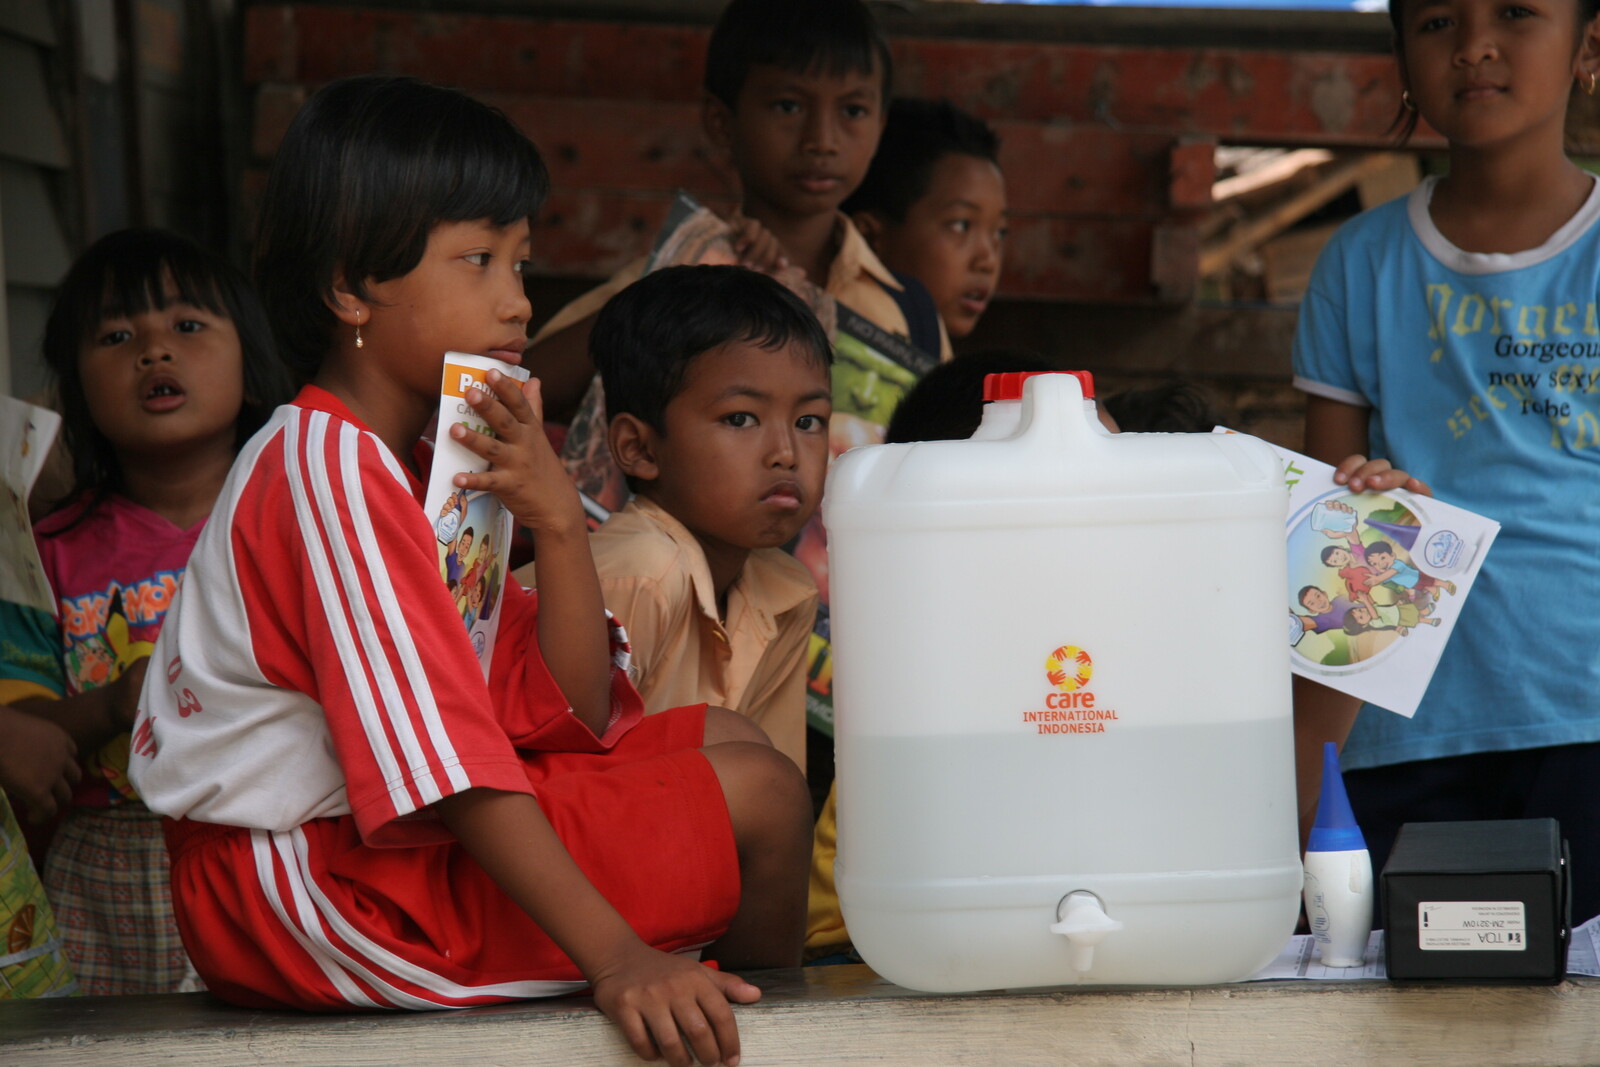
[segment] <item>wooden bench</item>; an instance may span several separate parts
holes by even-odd
[[[946,995],[919,994],[890,984],[863,966],[841,966],[749,974],[765,992],[761,1003],[737,1009],[746,1067],[869,1063],[891,1067],[960,1064],[1048,1065],[1380,1063],[1412,1065],[1600,1064],[1600,979],[1576,978],[1557,986],[1398,985],[1380,981],[1344,982],[1279,981],[1203,988],[1081,991],[1061,989]],[[180,1063],[188,1067],[253,1064],[450,1067],[455,1064],[546,1064],[567,1067],[621,1067],[638,1063],[611,1025],[582,997],[439,1013],[323,1016],[231,1008],[204,994],[0,1002],[0,1064],[98,1067]]]

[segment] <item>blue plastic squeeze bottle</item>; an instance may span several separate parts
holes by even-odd
[[[1372,926],[1374,888],[1370,856],[1360,829],[1355,820],[1342,779],[1336,744],[1327,742],[1324,749],[1324,764],[1319,805],[1304,859],[1304,903],[1308,923],[1319,949],[1322,964],[1332,967],[1361,967]]]

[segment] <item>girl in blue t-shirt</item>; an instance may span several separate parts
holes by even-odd
[[[1551,817],[1558,819],[1575,855],[1574,920],[1600,911],[1600,825],[1600,792],[1585,787],[1600,770],[1600,720],[1591,705],[1600,682],[1600,642],[1572,614],[1600,598],[1600,556],[1591,547],[1600,512],[1600,197],[1594,178],[1565,157],[1564,124],[1573,86],[1594,95],[1600,66],[1600,0],[1393,0],[1390,13],[1403,88],[1402,134],[1408,136],[1420,117],[1449,141],[1449,176],[1427,180],[1410,195],[1364,213],[1341,228],[1320,258],[1302,308],[1295,346],[1296,384],[1307,392],[1306,452],[1352,471],[1365,454],[1380,454],[1426,479],[1439,496],[1503,524],[1417,714],[1410,720],[1381,711],[1296,678],[1296,714],[1304,752],[1349,735],[1343,760],[1350,797],[1378,866],[1406,821]],[[1305,758],[1301,786],[1303,816],[1313,808],[1320,772]]]

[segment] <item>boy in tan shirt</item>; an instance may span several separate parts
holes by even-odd
[[[637,495],[591,537],[606,606],[629,632],[634,657],[631,672],[649,712],[704,700],[733,709],[762,726],[776,747],[805,768],[805,655],[818,595],[807,570],[780,547],[792,540],[818,507],[828,458],[831,347],[816,317],[795,295],[768,276],[733,266],[687,266],[654,271],[612,298],[594,324],[589,344],[605,388],[610,451]]]

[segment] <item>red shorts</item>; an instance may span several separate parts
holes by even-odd
[[[352,816],[339,816],[276,832],[167,820],[174,904],[183,940],[208,987],[223,998],[242,1005],[340,1011],[362,1008],[434,1009],[561,994],[584,989],[584,979],[570,960],[457,844],[375,849],[361,843]],[[739,905],[739,870],[731,825],[719,781],[702,753],[704,705],[646,716],[607,753],[524,753],[527,772],[542,810],[584,873],[647,943],[667,951],[693,951],[723,934]]]

